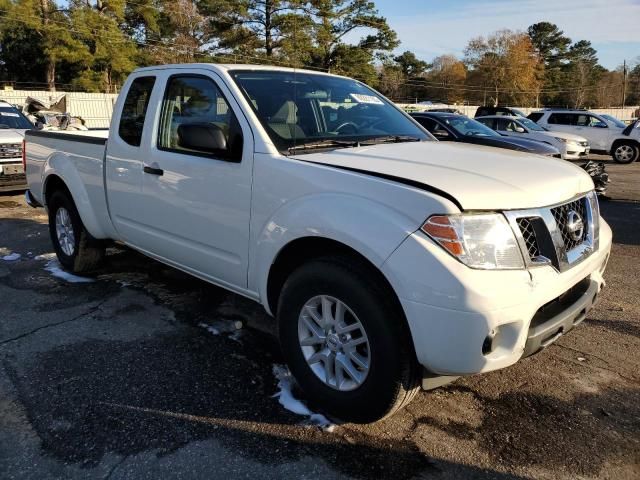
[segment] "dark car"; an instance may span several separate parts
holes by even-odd
[[[499,115],[512,116],[519,116],[524,117],[526,116],[522,111],[512,107],[500,107],[484,106],[480,106],[476,111],[474,117],[489,116]]]
[[[446,113],[416,112],[410,115],[440,141],[451,141],[481,145],[514,150],[561,158],[561,154],[558,149],[548,144],[536,141],[504,136],[475,120],[462,115]]]

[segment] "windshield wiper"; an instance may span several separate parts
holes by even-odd
[[[287,148],[288,152],[294,152],[299,151],[319,149],[326,148],[348,148],[360,146],[360,142],[352,140],[350,141],[343,140],[326,139],[317,141],[304,143]]]
[[[288,148],[288,152],[292,152],[319,149],[328,148],[350,148],[385,143],[394,143],[420,141],[421,139],[418,137],[407,135],[386,135],[377,137],[367,138],[359,140],[349,140],[327,139],[320,140],[313,142],[304,143],[297,145]]]
[[[411,142],[422,141],[419,137],[408,135],[386,135],[384,136],[374,137],[360,141],[360,145],[370,145],[384,143],[392,143]]]

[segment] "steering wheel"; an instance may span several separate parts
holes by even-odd
[[[352,130],[353,131],[349,133],[356,133],[360,130],[359,129],[358,125],[353,122],[349,121],[348,121],[341,124],[336,128],[335,127],[335,132],[340,133],[348,133],[346,132],[342,132],[341,130],[350,126]]]

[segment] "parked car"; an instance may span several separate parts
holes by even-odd
[[[439,140],[466,143],[515,150],[560,158],[561,154],[557,148],[547,143],[520,138],[515,138],[502,135],[483,124],[475,120],[462,115],[444,113],[420,112],[415,112],[410,115]]]
[[[622,134],[627,125],[612,117],[606,116],[583,110],[546,109],[541,111],[531,113],[528,117],[540,125],[553,132],[563,132],[575,134],[586,138],[589,142],[592,152],[611,155],[615,162],[625,164],[631,163],[640,159],[640,130],[636,130],[629,136]]]
[[[510,116],[527,117],[521,110],[511,107],[503,107],[483,106],[478,107],[474,116],[475,118],[485,116],[501,115]]]
[[[127,80],[115,106],[108,137],[101,132],[28,131],[26,138],[27,203],[47,208],[51,240],[60,263],[68,270],[80,274],[96,269],[105,254],[105,242],[115,239],[153,258],[260,303],[277,319],[282,352],[301,389],[313,404],[336,418],[359,422],[375,421],[406,405],[420,386],[432,388],[448,383],[456,377],[501,369],[537,352],[580,323],[596,300],[611,246],[611,230],[600,216],[590,177],[569,162],[510,151],[439,142],[391,102],[356,80],[322,73],[265,66],[184,64],[137,69]]]
[[[13,105],[4,101],[0,101],[0,192],[25,189],[26,187],[26,180],[22,158],[22,152],[24,135],[25,131],[33,127],[26,117]]]
[[[477,117],[476,120],[493,129],[502,135],[539,141],[550,144],[559,150],[563,159],[571,160],[578,159],[589,154],[590,149],[588,141],[584,137],[564,132],[551,132],[526,117],[502,116],[488,116],[486,117]]]

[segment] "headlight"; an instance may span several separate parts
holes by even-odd
[[[438,215],[430,217],[420,229],[428,235],[449,253],[469,267],[480,269],[519,269],[524,268],[524,261],[515,236],[511,228],[503,215],[496,213],[492,214],[470,214]]]

